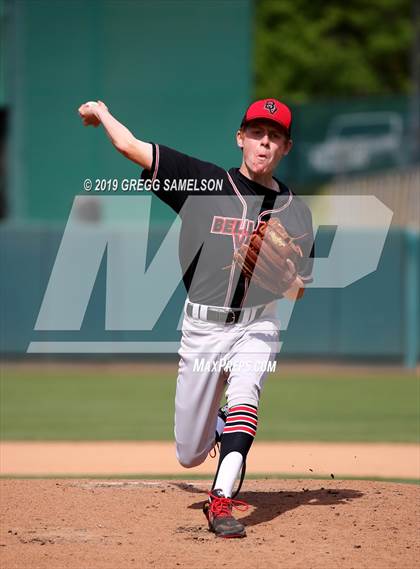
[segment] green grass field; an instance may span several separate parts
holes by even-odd
[[[0,416],[1,439],[6,440],[173,440],[173,411],[175,388],[175,376],[171,373],[152,373],[149,366],[148,372],[133,374],[100,373],[96,370],[70,372],[68,368],[54,373],[10,368],[2,371],[0,382],[1,411]],[[340,378],[294,374],[283,377],[273,374],[267,381],[261,404],[258,440],[415,442],[419,441],[419,380],[412,376],[360,376]]]

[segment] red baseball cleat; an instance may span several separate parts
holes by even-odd
[[[217,489],[209,493],[209,500],[203,506],[203,511],[208,521],[209,526],[209,530],[215,533],[217,537],[230,538],[241,538],[246,536],[246,531],[244,525],[233,517],[232,510],[236,509],[240,511],[246,511],[249,505],[244,502],[225,497],[221,490]]]

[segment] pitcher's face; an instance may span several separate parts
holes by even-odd
[[[281,127],[276,125],[273,121],[262,119],[257,119],[250,122],[239,130],[237,134],[237,144],[243,151],[243,160],[248,170],[252,172],[256,175],[265,175],[273,172],[282,158],[289,153],[292,146],[292,142],[285,133]]]

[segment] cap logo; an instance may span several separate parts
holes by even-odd
[[[270,112],[270,114],[272,114],[276,113],[278,109],[274,101],[267,101],[264,106],[264,108]]]

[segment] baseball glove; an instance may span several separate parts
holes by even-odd
[[[297,268],[299,260],[303,255],[301,248],[297,245],[277,218],[272,218],[267,222],[261,222],[251,235],[248,243],[244,243],[234,254],[234,261],[240,268],[245,277],[252,279],[252,283],[281,297],[290,287],[298,275]]]

